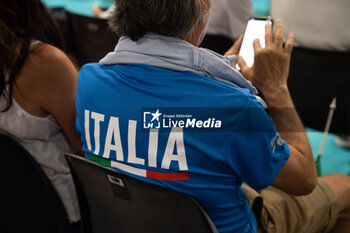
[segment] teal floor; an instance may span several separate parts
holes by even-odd
[[[47,7],[51,8],[62,7],[69,11],[79,14],[89,16],[93,16],[92,7],[93,4],[97,2],[99,3],[100,7],[105,8],[107,8],[115,1],[111,0],[42,0],[42,1]]]
[[[102,8],[107,8],[115,1],[111,0],[42,0],[49,8],[58,7],[63,7],[68,10],[73,12],[76,13],[88,16],[92,16],[93,14],[91,8],[93,4],[93,3],[98,2]],[[255,15],[260,16],[265,16],[269,15],[270,1],[271,0],[252,0],[253,8]]]
[[[336,145],[334,141],[335,135],[329,134],[324,148],[323,155],[321,161],[321,169],[323,175],[331,173],[337,172],[345,174],[350,175],[350,150],[341,148]],[[70,11],[80,14],[89,16],[93,15],[91,8],[94,2],[99,2],[101,7],[107,8],[115,1],[111,0],[41,0],[49,7],[63,7]],[[315,158],[318,152],[323,135],[324,133],[310,129],[308,129],[307,132],[311,145]],[[256,15],[261,16],[265,16],[269,15],[270,0],[252,0],[253,6],[254,11]]]
[[[322,175],[333,173],[342,173],[350,176],[350,149],[341,148],[336,145],[334,140],[336,136],[333,134],[329,134],[326,141],[321,159],[321,167]],[[323,134],[322,132],[310,129],[307,129],[307,133],[313,152],[315,159],[316,157],[322,140]]]

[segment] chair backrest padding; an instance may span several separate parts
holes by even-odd
[[[100,232],[109,233],[113,232],[124,233],[138,232],[149,233],[165,232],[170,233],[191,233],[197,233],[213,232],[201,208],[196,204],[192,198],[186,195],[148,183],[141,181],[119,173],[112,169],[104,167],[83,158],[72,155],[65,155],[71,167],[74,181],[82,190],[78,191],[78,197],[81,198],[81,194],[84,194],[85,203],[80,203],[81,207],[89,212],[82,215],[84,229],[84,233],[87,227],[91,228],[86,231],[95,233]],[[89,224],[84,223],[84,216],[88,215]]]
[[[70,232],[71,229],[65,209],[54,187],[37,162],[23,147],[10,137],[0,133],[0,175],[1,179],[0,184],[1,189],[0,194],[0,232],[12,233],[23,232],[49,233],[58,232]]]

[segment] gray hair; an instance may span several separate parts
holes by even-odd
[[[166,36],[174,36],[179,35],[188,36],[197,26],[203,16],[203,12],[200,0],[115,0],[115,10],[109,22],[111,29],[116,32],[118,36],[126,36],[136,41],[147,33],[154,33]]]

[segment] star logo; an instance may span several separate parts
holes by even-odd
[[[151,111],[149,111],[143,112],[143,128],[146,129],[159,129],[161,125],[160,122],[161,121],[160,118],[162,115],[162,114],[158,108],[155,112]]]
[[[161,114],[163,113],[159,113],[159,109],[156,109],[158,110],[154,113],[151,113],[151,114],[153,117],[151,121],[152,122],[155,120],[159,121],[159,116],[163,115]]]

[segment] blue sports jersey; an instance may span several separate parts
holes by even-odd
[[[247,90],[207,77],[188,72],[179,72],[146,65],[132,64],[103,66],[94,63],[85,65],[79,72],[78,86],[76,99],[77,115],[76,127],[81,136],[86,157],[138,179],[178,191],[194,197],[207,212],[221,233],[232,232],[256,232],[256,222],[247,202],[245,193],[241,186],[243,181],[255,189],[261,189],[270,185],[279,173],[289,156],[288,144],[280,138],[273,122],[266,113],[261,103]]]

